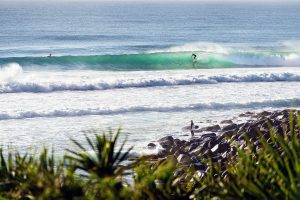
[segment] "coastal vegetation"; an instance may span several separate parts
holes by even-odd
[[[189,141],[185,141],[168,137],[160,139],[160,143],[164,150],[157,155],[143,156],[133,160],[130,153],[132,148],[124,149],[125,141],[117,149],[116,144],[121,133],[120,129],[106,133],[96,134],[92,137],[86,136],[86,145],[72,139],[76,148],[67,150],[63,158],[58,160],[53,151],[44,148],[38,155],[22,154],[17,151],[5,151],[0,148],[0,199],[300,199],[300,119],[298,110],[286,110],[282,111],[257,113],[252,121],[239,124],[231,124],[224,126],[218,137],[210,133],[205,137],[193,138]],[[210,131],[218,128],[210,126]]]

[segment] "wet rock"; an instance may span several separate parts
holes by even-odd
[[[203,146],[199,146],[193,150],[189,152],[191,156],[192,155],[200,155],[203,150]]]
[[[210,149],[214,147],[214,146],[218,144],[218,140],[215,138],[214,138],[210,140],[208,144],[208,148],[210,148]]]
[[[167,136],[165,137],[164,137],[158,140],[158,143],[165,149],[167,149],[172,148],[170,147],[174,144],[174,140],[172,136]]]
[[[216,137],[216,134],[214,133],[208,133],[210,134],[205,134],[201,135],[200,139],[204,141],[207,141],[207,139],[211,139]]]
[[[156,144],[152,143],[150,143],[147,145],[148,149],[155,149],[156,148]]]
[[[184,151],[182,149],[178,149],[174,154],[175,157],[177,157],[181,154],[184,154]]]
[[[164,149],[162,150],[160,150],[157,155],[159,157],[163,157],[167,155],[168,153],[168,151]]]
[[[219,143],[221,144],[217,144],[210,150],[214,153],[222,153],[227,151],[230,150],[230,146],[231,147],[229,143]]]
[[[225,132],[224,131],[223,136],[227,138],[227,137],[231,138],[235,133],[235,131],[231,130]]]
[[[199,143],[197,142],[193,142],[195,143],[190,144],[188,148],[188,152],[190,152],[197,148],[199,145]]]
[[[191,158],[187,155],[185,154],[180,154],[177,158],[178,163],[187,164],[192,162]]]
[[[222,124],[232,124],[234,122],[231,120],[223,120],[219,123]]]
[[[268,111],[264,111],[260,113],[258,113],[258,116],[266,116],[264,117],[271,115],[272,113]]]
[[[209,131],[213,132],[218,131],[222,128],[218,125],[214,125],[212,126],[204,127],[200,129],[199,128],[199,132]]]
[[[225,126],[222,128],[222,131],[225,131],[234,130],[238,128],[238,125],[233,123],[232,124]]]
[[[182,143],[180,139],[174,139],[173,141],[176,146],[180,146]]]

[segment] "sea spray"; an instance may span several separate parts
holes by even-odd
[[[23,73],[23,69],[22,68],[19,64],[15,63],[9,63],[0,68],[0,81],[3,82],[9,82],[11,81],[18,76]]]

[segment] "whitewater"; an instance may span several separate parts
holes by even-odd
[[[21,4],[0,3],[0,84],[0,144],[23,151],[40,149],[44,146],[53,147],[58,154],[73,146],[69,139],[72,138],[84,143],[84,137],[111,128],[123,127],[122,140],[128,134],[127,147],[134,146],[133,153],[142,154],[152,153],[158,151],[147,149],[147,144],[167,135],[182,138],[190,138],[189,133],[183,132],[182,128],[189,125],[192,119],[198,126],[206,126],[228,118],[238,123],[246,119],[237,116],[242,113],[290,108],[300,108],[300,46],[299,5],[242,4],[202,3],[175,4],[153,3],[146,4],[142,3],[129,4],[123,3],[78,3],[70,5],[66,3],[48,3],[32,5]],[[194,60],[192,54],[197,55]]]

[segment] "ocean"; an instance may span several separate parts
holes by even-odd
[[[31,149],[39,149],[44,146],[54,148],[55,152],[61,154],[68,148],[72,148],[71,137],[85,144],[84,137],[111,128],[122,127],[123,133],[120,139],[128,138],[126,147],[134,146],[133,152],[141,155],[158,151],[147,149],[147,144],[167,135],[172,135],[179,138],[190,138],[189,133],[183,132],[182,128],[189,125],[191,120],[201,126],[218,123],[225,119],[241,120],[237,115],[249,111],[271,110],[300,107],[300,4],[260,3],[180,3],[78,2],[59,3],[51,2],[0,3],[0,145],[24,151]]]

